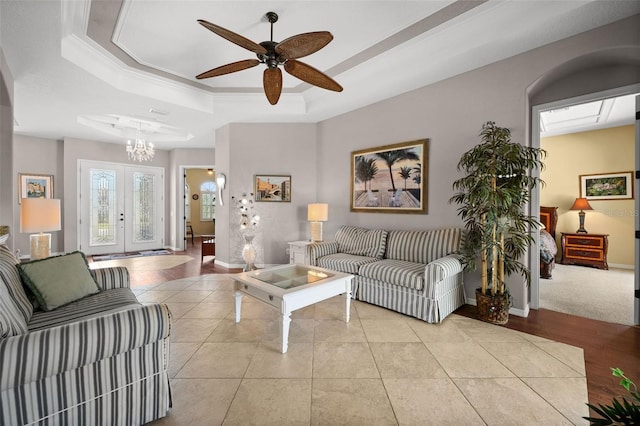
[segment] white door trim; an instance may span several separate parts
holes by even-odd
[[[537,105],[531,107],[532,115],[532,127],[531,144],[533,148],[540,148],[540,113],[547,110],[553,109],[605,99],[628,95],[636,93],[640,93],[640,83],[603,91]],[[539,288],[540,278],[539,274],[540,262],[538,249],[540,240],[539,229],[532,233],[534,241],[529,250],[529,262],[531,273],[529,307],[532,309],[539,309]],[[539,218],[540,202],[540,188],[538,186],[532,191],[530,205],[530,214]],[[640,169],[640,157],[638,141],[638,124],[636,121],[636,169]],[[635,197],[636,205],[636,212],[638,212],[638,205],[640,197],[637,183],[636,185]],[[638,262],[636,259],[635,268],[636,289],[638,285],[639,275]],[[638,249],[638,242],[636,239],[636,249],[635,260],[640,254],[640,249]],[[638,299],[636,299],[636,324],[638,320]],[[539,170],[534,172],[539,174]]]

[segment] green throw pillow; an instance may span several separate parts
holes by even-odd
[[[47,258],[24,263],[18,265],[23,282],[33,293],[43,310],[50,311],[79,299],[99,292],[99,288],[89,270],[86,258],[82,252],[77,251],[65,255]]]

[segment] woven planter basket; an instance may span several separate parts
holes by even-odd
[[[510,302],[508,294],[492,296],[491,294],[483,295],[480,289],[476,289],[476,293],[477,315],[480,320],[494,324],[503,325],[507,323],[508,321]]]

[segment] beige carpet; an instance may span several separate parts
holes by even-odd
[[[540,307],[551,310],[594,319],[609,322],[629,325],[633,325],[633,317],[634,271],[619,269],[602,270],[589,267],[557,264],[554,270],[552,280],[540,279]]]

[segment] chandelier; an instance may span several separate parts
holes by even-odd
[[[140,162],[146,161],[150,161],[153,157],[155,153],[152,143],[146,141],[141,135],[141,124],[140,122],[137,135],[134,146],[132,145],[131,140],[128,140],[126,149],[129,159]]]

